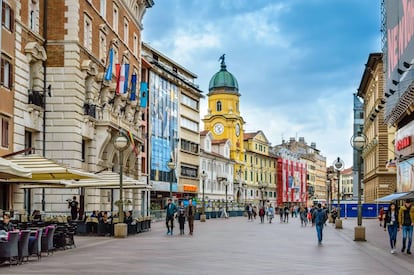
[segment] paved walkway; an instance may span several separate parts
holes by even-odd
[[[0,267],[0,274],[162,274],[334,274],[414,274],[414,257],[400,252],[391,256],[388,246],[388,236],[378,224],[377,220],[364,220],[363,224],[367,227],[367,242],[353,242],[353,235],[356,219],[343,220],[344,229],[336,230],[329,224],[324,231],[324,240],[322,245],[318,247],[315,229],[310,227],[301,227],[298,219],[291,219],[288,224],[279,224],[278,219],[273,223],[260,224],[258,219],[251,223],[241,216],[225,220],[212,218],[205,223],[195,222],[195,236],[166,236],[163,222],[152,224],[152,231],[121,239],[106,237],[76,237],[77,248],[64,251],[56,251],[53,256],[44,257],[38,262],[34,259],[20,266]],[[398,238],[400,245],[401,234]]]

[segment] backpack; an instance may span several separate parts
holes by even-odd
[[[317,225],[321,225],[325,223],[327,219],[327,217],[325,216],[327,216],[325,211],[321,209],[319,209],[313,212],[315,212],[315,222]]]

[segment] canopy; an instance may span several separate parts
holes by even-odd
[[[66,188],[93,187],[95,188],[108,189],[115,189],[119,188],[120,178],[120,174],[110,171],[104,171],[98,174],[100,179],[82,179],[77,181],[73,181],[69,184],[66,185]],[[151,187],[145,183],[147,182],[140,181],[127,176],[123,175],[123,188],[130,189],[132,188],[137,189],[147,189]]]
[[[0,179],[6,179],[17,178],[29,178],[32,176],[31,171],[25,168],[15,164],[12,162],[6,159],[0,157]]]
[[[401,192],[397,193],[394,193],[380,198],[376,199],[376,201],[381,202],[391,202],[391,201],[400,199],[401,197],[407,195],[405,194],[409,194],[406,192]]]
[[[414,191],[410,191],[412,192],[409,192],[405,195],[400,197],[399,200],[414,199]]]
[[[8,159],[11,162],[30,171],[33,177],[29,180],[25,178],[21,177],[17,177],[12,179],[13,181],[22,182],[31,182],[39,180],[51,181],[56,180],[86,179],[87,178],[100,178],[94,174],[78,170],[65,167],[51,160],[35,154],[29,155],[22,155],[14,156]]]

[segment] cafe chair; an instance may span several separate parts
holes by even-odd
[[[8,241],[6,242],[0,242],[0,258],[4,258],[8,259],[10,266],[15,262],[17,265],[18,261],[17,260],[19,255],[18,250],[19,233],[18,231],[14,231],[12,232],[8,232]]]
[[[42,236],[41,245],[41,251],[43,252],[47,252],[47,257],[51,251],[53,256],[54,246],[53,240],[54,238],[54,233],[56,229],[56,227],[54,226],[47,226],[45,230],[45,232]]]
[[[32,246],[32,247],[29,248],[29,255],[36,255],[39,261],[41,257],[41,242],[43,230],[44,229],[40,228],[38,229],[37,229],[34,236],[35,236],[35,241]]]
[[[29,244],[30,230],[24,230],[20,231],[20,238],[18,242],[18,248],[19,264],[22,264],[24,257],[27,257],[27,261],[28,261],[29,251]]]

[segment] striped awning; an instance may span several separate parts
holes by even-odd
[[[66,167],[50,159],[45,158],[38,155],[33,154],[29,155],[19,155],[8,158],[8,160],[14,164],[19,166],[31,172],[32,176],[30,180],[24,177],[16,177],[12,179],[12,181],[19,182],[30,182],[42,180],[46,181],[63,180],[75,180],[91,178],[100,178],[97,175],[83,171]]]
[[[31,171],[12,162],[6,159],[0,157],[0,179],[4,179],[23,178],[31,178],[32,174]]]

